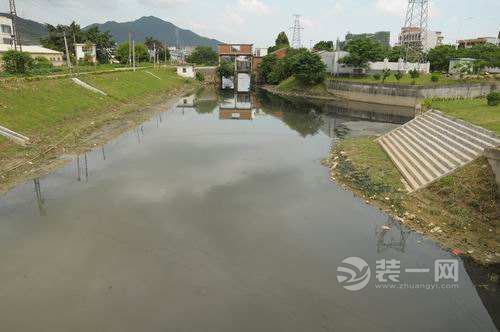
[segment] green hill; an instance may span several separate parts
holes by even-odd
[[[86,28],[93,26],[98,26],[101,31],[110,31],[113,36],[118,43],[128,40],[129,31],[135,33],[135,39],[141,43],[145,38],[151,36],[158,40],[166,42],[170,45],[189,46],[210,46],[214,48],[220,43],[218,40],[207,38],[199,35],[189,30],[182,29],[169,22],[163,20],[153,16],[147,16],[134,21],[120,23],[111,21],[101,24],[93,24]]]
[[[40,45],[40,38],[47,36],[48,33],[45,25],[31,20],[18,17],[17,20],[17,27],[21,37],[22,44],[29,45]],[[6,17],[10,17],[10,14],[4,13],[0,13],[0,16]]]

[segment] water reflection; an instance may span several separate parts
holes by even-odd
[[[35,200],[37,204],[39,212],[41,216],[45,216],[46,215],[46,211],[44,206],[45,202],[44,198],[43,197],[39,178],[37,178],[33,180],[34,186],[34,190]]]
[[[242,331],[275,330],[299,331],[346,330],[355,326],[361,330],[383,331],[391,329],[430,330],[437,326],[449,330],[491,330],[491,323],[465,271],[459,290],[428,292],[406,290],[385,292],[369,287],[358,294],[348,293],[335,283],[336,265],[348,256],[362,257],[371,262],[385,257],[428,265],[435,259],[450,257],[429,240],[417,245],[415,236],[381,212],[366,205],[329,181],[328,171],[318,161],[327,154],[332,138],[392,129],[394,125],[328,113],[321,105],[248,95],[217,96],[198,94],[192,98],[155,117],[103,146],[75,157],[72,163],[45,177],[15,188],[0,201],[0,293],[0,320],[5,330],[13,330],[22,322],[67,326],[84,325],[84,319],[98,322],[103,312],[136,312],[126,318],[110,315],[109,326],[122,323],[121,330],[151,330],[169,324],[181,330],[205,330],[209,321],[217,331],[233,331],[236,323]],[[253,121],[227,121],[219,117],[224,108],[235,111],[254,111]],[[170,303],[164,312],[145,318],[144,314]],[[58,315],[63,311],[80,313],[82,306],[91,309],[84,315]],[[136,311],[137,299],[147,299],[144,311]],[[227,312],[234,312],[234,321],[227,327]],[[180,302],[186,315],[177,315]],[[25,304],[26,311],[19,309],[20,300]],[[401,298],[410,299],[401,306]]]
[[[251,94],[249,93],[235,93],[231,95],[221,95],[221,99],[219,103],[219,119],[224,120],[253,120],[255,117],[255,111],[253,108]]]
[[[377,252],[381,253],[389,249],[393,249],[401,252],[405,252],[406,246],[406,242],[411,231],[405,227],[399,222],[395,220],[391,217],[388,217],[388,222],[384,225],[376,228],[375,233],[377,240]]]

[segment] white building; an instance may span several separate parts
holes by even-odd
[[[177,69],[177,75],[187,78],[195,78],[196,72],[195,74],[195,70],[193,66],[185,65],[187,66],[178,66]]]
[[[78,44],[74,44],[75,48],[76,60],[79,61],[83,61],[88,59],[88,61],[92,63],[96,63],[97,62],[96,49],[96,45],[91,43],[80,43],[82,44],[76,43]]]
[[[327,72],[337,75],[348,74],[352,73],[352,68],[347,65],[340,63],[339,60],[349,55],[349,52],[343,51],[319,51],[317,53],[325,64],[327,68]]]
[[[12,34],[13,32],[12,21],[9,17],[1,16],[0,17],[0,44],[5,44],[10,45],[12,41]]]
[[[442,33],[438,31],[425,31],[418,27],[403,27],[399,36],[398,46],[408,46],[416,48],[421,48],[424,53],[435,47],[443,44],[443,38]]]
[[[60,66],[64,65],[63,54],[62,52],[57,51],[45,48],[41,46],[35,45],[22,45],[22,51],[30,54],[32,58],[36,58],[41,57],[48,59],[54,66]],[[0,44],[0,57],[6,52],[13,49],[12,45],[8,44]]]
[[[254,48],[254,57],[263,57],[267,55],[268,55],[268,49],[266,48]]]

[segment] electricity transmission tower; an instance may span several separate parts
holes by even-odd
[[[295,14],[294,16],[293,14],[294,19],[294,23],[292,27],[291,28],[293,32],[292,43],[292,47],[295,48],[300,48],[302,47],[301,38],[301,31],[304,29],[301,25],[300,19],[300,15]]]
[[[17,51],[19,45],[19,50],[22,51],[22,46],[20,41],[20,37],[17,32],[17,28],[16,24],[17,18],[17,14],[15,0],[9,0],[10,14],[12,22],[12,28],[11,43],[14,48],[15,51]]]
[[[405,21],[401,33],[400,40],[400,44],[406,47],[406,60],[410,59],[419,62],[423,61],[423,49],[428,37],[429,13],[429,0],[408,0],[408,4],[405,17]]]

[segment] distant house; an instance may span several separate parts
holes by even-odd
[[[500,45],[500,32],[499,34],[499,38],[495,37],[483,37],[468,39],[458,40],[458,47],[461,48],[469,48],[476,45],[486,45],[484,44]]]
[[[76,59],[78,61],[88,61],[92,63],[96,63],[97,62],[96,51],[96,45],[91,43],[76,43],[78,44],[74,44],[75,49]]]
[[[195,73],[195,68],[192,66],[187,65],[183,66],[178,66],[177,69],[177,75],[187,78],[195,78],[196,72]]]
[[[22,51],[30,54],[34,58],[40,57],[48,59],[54,66],[60,66],[64,64],[63,53],[61,52],[45,48],[41,46],[33,45],[22,45]],[[0,44],[0,57],[4,53],[10,50],[14,50],[12,46],[7,44]]]

